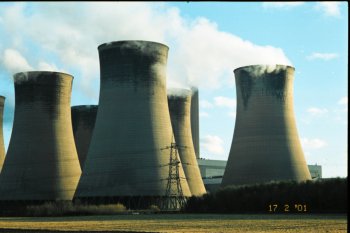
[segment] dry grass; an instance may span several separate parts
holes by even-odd
[[[298,215],[220,215],[198,214],[157,214],[155,215],[125,215],[103,216],[56,217],[45,217],[37,218],[33,217],[11,218],[0,218],[0,228],[13,229],[38,229],[68,231],[121,231],[152,232],[189,232],[193,233],[214,232],[281,232],[285,233],[298,232],[347,232],[347,219],[346,215],[306,215],[302,214]]]

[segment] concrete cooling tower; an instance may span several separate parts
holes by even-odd
[[[15,110],[12,134],[0,179],[0,201],[49,201],[72,200],[81,173],[72,130],[70,100],[73,76],[67,74],[55,72],[47,72],[33,71],[35,72],[18,73],[14,75],[15,97]]]
[[[0,96],[0,175],[1,173],[5,156],[4,138],[3,137],[3,114],[5,98],[4,96]]]
[[[222,182],[222,186],[248,184],[284,180],[292,180],[301,181],[311,179],[310,174],[304,156],[298,135],[294,116],[293,103],[293,91],[294,67],[280,65],[272,66],[255,65],[238,68],[234,70],[236,83],[237,97],[237,113],[233,139],[228,161]]]
[[[191,106],[190,112],[191,126],[192,138],[194,146],[195,154],[196,154],[196,158],[200,158],[200,148],[199,129],[199,99],[198,88],[194,87],[192,87],[191,90],[192,91],[191,102],[190,106]]]
[[[84,168],[76,193],[75,198],[83,202],[120,202],[125,204],[129,207],[147,207],[152,204],[161,205],[163,200],[167,200],[167,187],[169,176],[170,147],[173,140],[173,135],[168,107],[166,88],[166,68],[168,47],[159,43],[143,41],[119,41],[103,44],[98,47],[100,62],[100,71],[101,75],[99,103],[95,126]],[[185,197],[191,195],[181,164],[179,170],[182,192]]]
[[[98,106],[96,105],[80,105],[78,106],[72,106],[71,108],[72,122],[74,138],[77,151],[81,168],[83,169],[83,167],[87,154],[91,139],[94,128],[96,117]]]
[[[180,157],[186,177],[192,195],[199,196],[205,194],[206,192],[200,172],[197,161],[192,139],[191,126],[191,116],[190,112],[191,108],[192,93],[190,90],[182,89],[170,89],[168,95],[168,101],[171,120],[173,130]]]

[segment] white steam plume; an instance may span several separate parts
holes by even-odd
[[[253,66],[248,66],[240,68],[240,70],[243,70],[247,72],[251,75],[255,77],[258,77],[264,74],[277,73],[287,70],[288,66],[282,65],[251,65]]]
[[[23,43],[28,39],[55,57],[59,58],[62,67],[68,71],[75,70],[79,71],[81,75],[74,75],[77,91],[90,98],[98,98],[96,83],[99,78],[99,66],[97,48],[100,44],[112,41],[129,40],[144,40],[158,42],[170,47],[167,68],[167,83],[169,87],[187,87],[195,84],[200,88],[215,89],[231,83],[233,78],[232,70],[239,67],[255,64],[292,64],[281,49],[268,45],[259,45],[229,33],[220,31],[215,23],[205,18],[187,19],[181,16],[179,9],[163,3],[159,4],[139,2],[97,2],[75,3],[60,3],[55,3],[22,3],[14,3],[1,9],[2,22],[8,22],[4,26],[5,35],[11,38],[14,32],[22,32],[15,35],[17,39]],[[37,58],[33,54],[28,63],[37,64]],[[119,22],[117,26],[110,22]],[[45,59],[48,65],[53,63]]]

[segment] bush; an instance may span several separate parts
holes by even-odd
[[[150,205],[148,209],[153,212],[160,212],[160,208],[156,205]]]
[[[109,215],[122,213],[126,211],[125,206],[119,203],[115,204],[101,205],[74,204],[70,202],[48,202],[41,205],[33,205],[27,206],[26,211],[27,215],[32,216],[52,216],[75,215],[92,215],[96,214],[101,215]]]

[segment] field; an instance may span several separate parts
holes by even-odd
[[[347,215],[307,215],[303,214],[297,215],[285,215],[281,214],[265,215],[226,215],[204,214],[153,214],[143,215],[124,215],[102,216],[85,216],[63,217],[0,217],[0,232],[34,232],[28,229],[44,230],[44,232],[63,231],[83,231],[136,232],[210,232],[282,232],[286,233],[293,232],[347,232]]]

